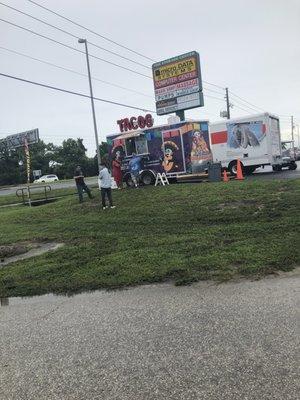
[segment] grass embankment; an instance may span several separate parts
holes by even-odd
[[[27,241],[47,241],[64,242],[65,246],[56,251],[0,268],[0,297],[39,294],[50,292],[71,292],[101,288],[109,288],[174,279],[176,284],[183,284],[203,279],[225,280],[237,276],[260,276],[279,270],[289,270],[300,263],[300,180],[287,181],[263,181],[174,185],[169,187],[128,190],[113,193],[117,209],[102,211],[98,197],[79,206],[74,196],[64,198],[55,203],[33,208],[21,207],[0,210],[0,244],[10,244]]]

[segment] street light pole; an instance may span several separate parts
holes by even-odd
[[[87,66],[89,83],[90,91],[91,102],[93,119],[94,130],[96,145],[96,150],[98,165],[98,172],[100,171],[100,167],[101,161],[99,145],[98,135],[96,118],[95,111],[94,101],[92,85],[90,67],[88,50],[87,41],[86,39],[78,39],[78,43],[85,43],[85,47]]]

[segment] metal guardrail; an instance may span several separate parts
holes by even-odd
[[[26,202],[29,202],[25,200],[31,199],[31,202],[35,202],[48,200],[48,195],[51,191],[51,186],[49,185],[41,185],[43,186],[34,187],[30,187],[30,186],[22,188],[17,189],[16,192],[16,196],[20,198],[22,197],[23,204],[26,204]],[[42,193],[44,194],[44,198],[42,199],[38,199],[34,200],[33,201],[31,196],[35,190],[40,190],[38,189],[43,189],[37,193]]]

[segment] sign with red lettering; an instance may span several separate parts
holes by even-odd
[[[147,114],[145,117],[141,116],[128,118],[121,119],[117,121],[118,126],[119,124],[120,132],[125,132],[129,130],[131,130],[144,129],[145,127],[149,128],[153,126],[154,122],[154,120],[151,114]]]

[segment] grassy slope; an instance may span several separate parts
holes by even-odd
[[[27,240],[50,240],[67,243],[65,247],[53,252],[0,269],[0,297],[55,292],[70,292],[107,287],[114,287],[165,280],[172,277],[177,284],[211,278],[223,280],[239,275],[259,276],[279,269],[287,270],[300,263],[300,181],[263,181],[174,185],[167,187],[113,192],[117,209],[101,211],[98,198],[80,205],[73,195],[53,204],[31,209],[23,207],[0,210],[0,244],[7,244]]]

